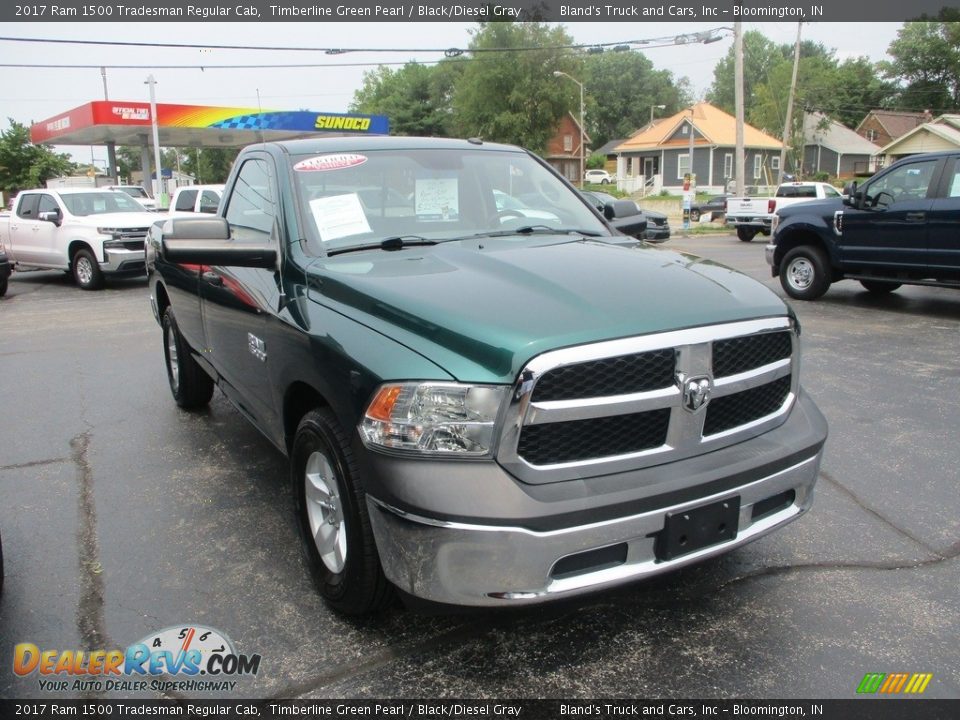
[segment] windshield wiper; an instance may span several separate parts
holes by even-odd
[[[406,247],[432,245],[436,245],[438,241],[429,239],[416,235],[404,235],[387,237],[376,243],[339,248],[330,249],[327,253],[328,257],[346,253],[378,249],[388,251],[394,251]]]
[[[455,238],[451,240],[465,240],[474,238],[489,237],[505,237],[517,235],[544,234],[573,234],[588,237],[600,237],[601,233],[596,231],[573,228],[558,228],[541,224],[534,225],[526,225],[515,228],[477,233],[467,236]]]

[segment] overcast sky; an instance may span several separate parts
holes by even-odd
[[[422,52],[430,48],[467,47],[474,24],[464,23],[147,23],[7,23],[0,34],[7,37],[60,38],[91,40],[324,47],[411,48],[403,53],[354,53],[330,56],[313,52],[168,49],[42,44],[0,41],[0,62],[107,66],[107,84],[111,100],[146,101],[150,98],[144,80],[152,72],[157,81],[157,102],[256,107],[258,90],[262,109],[345,112],[368,67],[355,65],[438,60],[443,54]],[[103,84],[99,67],[66,69],[4,68],[0,90],[0,130],[8,127],[8,117],[28,125],[90,101],[103,99]],[[884,59],[900,23],[808,23],[803,26],[803,37],[835,49],[840,59],[865,55],[874,60]],[[689,78],[697,94],[702,95],[712,82],[714,64],[727,53],[733,41],[728,37],[713,44],[655,48],[645,51],[655,66]],[[589,44],[650,39],[704,30],[720,25],[705,23],[588,23],[565,24],[576,42]],[[331,67],[300,69],[165,69],[158,66],[201,63],[232,64],[330,63]],[[776,43],[793,43],[797,27],[795,22],[744,24],[745,29],[760,29]],[[90,148],[62,147],[80,161],[90,161]],[[120,69],[116,65],[150,65],[141,69]],[[97,148],[93,156],[105,159],[105,149]]]

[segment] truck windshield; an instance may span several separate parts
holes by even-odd
[[[560,230],[575,228],[587,233],[608,236],[609,232],[593,212],[552,173],[524,152],[440,148],[408,150],[366,150],[362,152],[293,156],[289,162],[306,218],[303,223],[310,240],[328,251],[375,243],[389,237],[411,236],[438,241],[484,233],[508,231],[533,225]]]
[[[145,198],[149,199],[149,197],[144,189],[140,187],[136,186],[123,186],[123,187],[116,188],[120,190],[130,196],[134,198]]]
[[[117,191],[93,191],[80,193],[64,193],[60,196],[62,201],[70,213],[77,216],[84,216],[128,212],[146,212],[146,208],[124,193]]]

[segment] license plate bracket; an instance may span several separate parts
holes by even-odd
[[[740,504],[740,496],[734,496],[711,504],[679,512],[666,514],[664,527],[657,535],[655,543],[655,553],[658,561],[668,561],[720,543],[735,539],[737,535]]]

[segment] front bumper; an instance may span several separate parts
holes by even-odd
[[[645,239],[650,242],[660,242],[668,240],[671,234],[670,227],[668,224],[662,226],[652,225],[648,223],[647,229],[645,232]]]
[[[460,487],[456,465],[432,473],[419,464],[422,473],[404,473],[403,459],[375,460],[367,499],[369,515],[385,575],[404,592],[435,602],[471,606],[496,606],[534,603],[591,592],[659,574],[729,551],[794,520],[810,508],[826,435],[826,422],[810,400],[802,393],[787,422],[762,436],[699,457],[612,476],[554,483],[534,488],[518,482],[490,462]],[[655,546],[668,514],[680,513],[739,496],[738,528],[734,538],[668,560],[658,559]],[[393,498],[383,471],[398,473]],[[488,487],[474,488],[482,473],[487,473]],[[451,513],[438,512],[437,505],[449,505]]]
[[[104,253],[105,260],[99,264],[102,271],[108,274],[146,274],[145,250],[131,250],[123,248],[105,248]]]
[[[764,249],[766,262],[770,267],[772,276],[776,277],[779,273],[779,268],[775,261],[776,243],[768,243]]]

